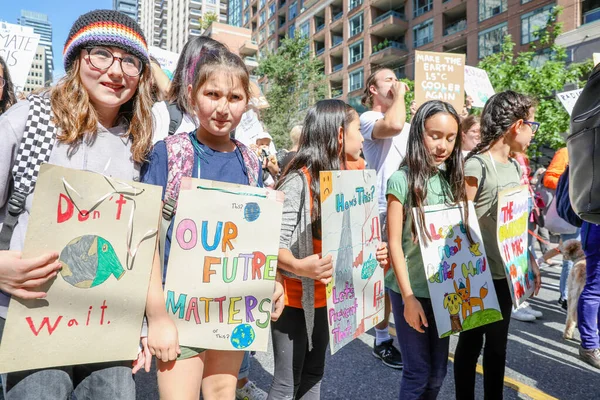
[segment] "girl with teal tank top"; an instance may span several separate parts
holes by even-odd
[[[466,207],[467,199],[464,180],[459,117],[452,105],[441,101],[428,101],[418,109],[412,122],[408,140],[407,155],[399,169],[389,179],[387,189],[387,204],[389,247],[393,265],[386,275],[386,286],[389,290],[404,366],[400,388],[399,399],[437,398],[447,371],[449,337],[439,339],[436,326],[417,235],[417,225],[425,233],[424,207],[430,205],[463,203]],[[413,208],[417,208],[416,219],[413,217]]]

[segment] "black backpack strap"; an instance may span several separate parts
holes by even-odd
[[[476,203],[482,191],[486,176],[486,170],[485,165],[483,161],[478,155],[474,155],[472,158],[477,160],[480,164],[482,169],[481,179],[478,183],[478,187],[474,200]]]
[[[41,164],[48,162],[55,140],[56,128],[52,120],[52,111],[49,98],[37,95],[28,96],[29,106],[28,116],[24,135],[20,144],[12,171],[13,181],[13,190],[8,202],[8,211],[0,233],[0,250],[8,250],[10,246],[10,241],[19,217],[24,211],[27,196],[33,192]]]
[[[170,136],[175,134],[181,123],[183,119],[183,112],[179,108],[176,103],[170,103],[165,101],[169,115],[170,119],[168,135]]]

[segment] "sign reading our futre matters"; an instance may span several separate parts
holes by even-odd
[[[270,332],[270,319],[275,281],[284,193],[268,189],[197,179],[183,178],[173,230],[165,287],[167,312],[174,321],[178,330],[180,343],[185,346],[224,350],[249,350],[266,351]]]
[[[415,101],[417,107],[430,100],[441,100],[449,103],[453,105],[457,112],[461,112],[465,104],[464,91],[464,78],[465,54],[441,53],[435,52],[415,51]]]

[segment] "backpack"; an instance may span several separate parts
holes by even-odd
[[[569,193],[569,167],[568,164],[566,169],[559,179],[557,187],[555,201],[558,214],[560,217],[575,227],[581,227],[583,223],[582,219],[576,214],[571,205]]]
[[[167,149],[168,169],[168,174],[163,205],[160,231],[159,248],[161,264],[164,265],[164,255],[167,232],[172,219],[175,215],[177,202],[180,191],[181,183],[183,177],[192,177],[194,165],[194,149],[188,133],[180,133],[175,135],[167,136],[164,140]],[[242,154],[242,158],[246,167],[250,186],[258,186],[259,180],[259,174],[262,173],[262,165],[259,161],[257,156],[246,146],[234,139],[231,139]]]
[[[570,134],[567,139],[567,144],[570,168],[569,173],[569,192],[572,208],[581,219],[596,224],[600,224],[600,95],[600,63],[593,70],[580,96],[574,106],[572,113]]]
[[[165,102],[170,119],[168,134],[170,136],[174,135],[181,124],[183,117],[183,112],[179,108],[176,103],[171,103],[165,100],[164,104]]]
[[[33,192],[41,165],[49,160],[55,141],[57,129],[52,121],[53,115],[49,97],[41,95],[28,95],[29,107],[25,131],[16,155],[12,171],[12,192],[8,200],[7,214],[0,232],[0,250],[8,250],[14,229],[18,223],[19,216],[24,212],[27,196]]]

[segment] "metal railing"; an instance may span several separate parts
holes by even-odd
[[[463,30],[467,28],[467,23],[466,19],[464,19],[447,26],[444,31],[444,36],[446,36],[454,34]]]
[[[391,10],[385,13],[378,17],[373,21],[372,25],[375,25],[391,16],[396,17],[400,19],[405,20],[405,15],[399,12]]]
[[[389,48],[394,48],[402,50],[407,51],[407,48],[405,44],[400,42],[393,41],[389,41],[388,44],[383,47],[372,53],[372,55],[376,54]]]

